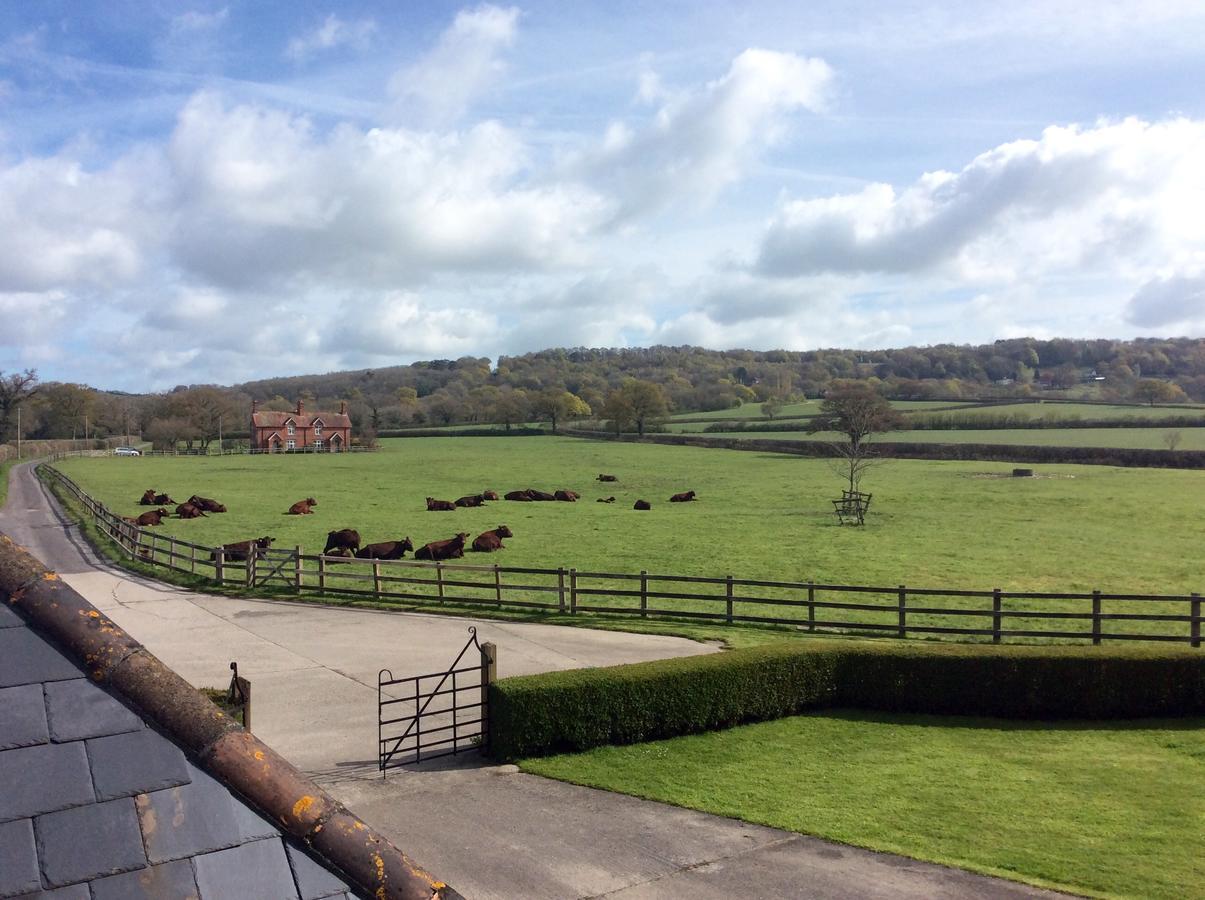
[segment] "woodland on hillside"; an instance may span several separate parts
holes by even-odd
[[[659,415],[730,408],[739,404],[821,396],[834,381],[861,380],[890,399],[949,399],[1087,395],[1096,399],[1150,402],[1205,401],[1205,340],[1183,338],[1122,341],[1021,338],[976,346],[943,345],[872,351],[833,349],[810,351],[711,350],[690,346],[611,349],[579,348],[555,349],[499,358],[496,366],[481,356],[424,361],[402,366],[267,379],[228,387],[182,385],[162,394],[119,394],[73,384],[20,382],[22,373],[0,374],[0,442],[14,438],[16,407],[23,407],[23,437],[42,439],[140,434],[156,443],[204,447],[219,436],[245,433],[252,399],[265,409],[290,409],[302,398],[310,409],[335,408],[345,399],[358,434],[424,425],[497,424],[507,427],[536,419],[554,424],[592,416],[637,430]],[[623,385],[634,383],[657,385],[656,396]],[[633,418],[633,400],[642,412]]]

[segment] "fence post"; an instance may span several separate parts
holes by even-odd
[[[997,587],[993,589],[993,593],[992,641],[997,644],[1001,642],[1002,637],[1001,633],[1002,629],[1002,606],[1001,589]]]
[[[258,551],[258,547],[253,542],[247,553],[245,572],[246,587],[252,587],[255,585]]]
[[[494,575],[496,600],[500,610],[502,603],[502,588],[501,583],[500,568],[498,564],[494,564]]]
[[[490,742],[489,711],[489,687],[496,679],[497,651],[495,644],[491,642],[487,642],[480,645],[481,661],[481,720],[483,750],[488,754],[491,748]]]
[[[577,572],[576,568],[570,568],[569,572],[570,576],[570,615],[577,615]]]
[[[813,581],[809,578],[808,585],[808,630],[814,632],[815,630],[815,590]]]
[[[320,595],[324,595],[326,588],[326,572],[327,566],[325,553],[319,555],[318,560],[318,583]]]
[[[190,544],[190,574],[195,575],[196,569],[196,547],[194,544]]]
[[[442,601],[444,597],[443,571],[441,562],[437,561],[435,565],[436,567],[437,586],[438,598]]]
[[[295,578],[294,582],[295,592],[301,594],[303,587],[303,576],[302,553],[302,549],[301,545],[295,545]]]
[[[726,624],[732,625],[733,620],[733,576],[729,574],[726,578]]]
[[[374,599],[380,600],[380,565],[379,561],[374,561],[372,567]]]
[[[223,547],[219,546],[214,551],[215,574],[214,575],[216,582],[220,585],[224,585],[224,561],[225,551]]]
[[[177,554],[176,547],[176,540],[173,536],[169,536],[169,542],[168,555],[169,553],[168,567],[174,570],[176,569],[176,558]]]
[[[1092,641],[1095,646],[1101,644],[1101,592],[1095,589],[1092,593]]]
[[[642,617],[647,617],[648,598],[647,595],[647,576],[648,574],[646,570],[641,570],[640,575],[640,608]]]
[[[1190,643],[1192,647],[1197,648],[1201,647],[1201,624],[1200,620],[1201,612],[1201,599],[1199,593],[1195,592],[1191,594],[1192,599],[1190,602],[1190,614],[1192,618],[1190,625]]]
[[[565,588],[565,569],[559,566],[557,571],[558,583],[558,610],[562,615],[566,611]]]
[[[898,637],[902,638],[906,637],[906,590],[905,586],[901,584],[898,589]]]

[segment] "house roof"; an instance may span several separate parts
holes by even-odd
[[[298,900],[356,896],[456,898],[460,895],[431,877],[255,737],[244,731],[87,601],[0,534],[0,618],[0,820],[0,898],[54,891],[54,896],[87,898],[194,897],[204,900],[233,897],[283,897]]]
[[[351,418],[345,414],[334,412],[317,411],[312,413],[298,414],[292,411],[269,411],[257,411],[252,413],[252,424],[256,427],[282,428],[291,419],[295,424],[297,428],[311,428],[315,420],[321,420],[323,426],[327,428],[351,428]]]

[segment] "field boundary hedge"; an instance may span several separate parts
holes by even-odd
[[[959,461],[982,461],[1079,464],[1182,469],[1205,469],[1205,451],[1088,447],[1063,447],[1020,445],[876,442],[872,446],[881,457]],[[601,431],[563,430],[565,436],[603,440],[654,443],[788,454],[812,458],[830,458],[837,455],[827,441],[815,441],[727,438],[689,434],[620,434]]]
[[[603,668],[575,670],[501,679],[490,686],[490,756],[503,760],[580,751],[603,745],[636,743],[795,715],[807,710],[838,707],[890,712],[1028,719],[1121,719],[1205,714],[1205,658],[1185,651],[1067,647],[984,646],[814,639],[706,655]]]

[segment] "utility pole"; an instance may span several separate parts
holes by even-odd
[[[17,410],[17,457],[20,461],[22,453],[22,442],[21,419],[21,407],[18,403]]]
[[[223,446],[222,443],[222,417],[223,416],[219,415],[219,451],[218,455],[222,455]]]

